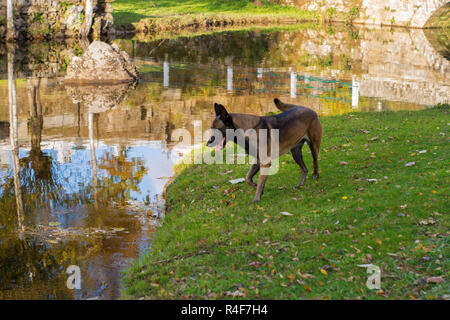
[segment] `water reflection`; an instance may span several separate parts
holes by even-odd
[[[441,47],[437,50],[429,38],[440,31],[421,30],[395,29],[363,29],[331,27],[326,29],[311,29],[292,31],[223,33],[175,40],[142,42],[131,40],[115,40],[140,62],[142,71],[148,75],[144,79],[156,83],[163,82],[166,89],[167,81],[163,80],[161,66],[170,63],[171,80],[170,87],[195,90],[200,86],[221,95],[219,88],[225,88],[227,93],[248,95],[253,94],[273,96],[278,94],[328,113],[335,113],[332,103],[340,103],[339,108],[346,112],[351,110],[352,100],[350,86],[352,80],[358,82],[362,110],[375,110],[380,99],[385,101],[384,105],[391,109],[448,102],[450,65]],[[309,82],[311,74],[313,82]]]
[[[19,153],[18,138],[17,125],[18,121],[17,112],[17,102],[16,81],[14,73],[14,49],[12,46],[8,46],[8,96],[10,120],[10,135],[11,147],[12,161],[13,173],[14,191],[16,202],[16,206],[18,226],[20,231],[24,231],[24,215],[20,180],[19,173]]]
[[[102,131],[98,121],[102,112],[110,109],[98,109],[98,101],[90,103],[75,101],[76,114],[74,118],[77,128],[75,136],[67,135],[62,139],[53,139],[43,132],[47,122],[45,94],[41,97],[41,78],[30,78],[19,91],[27,91],[27,101],[14,98],[14,72],[10,63],[9,84],[10,143],[4,140],[0,144],[2,156],[0,211],[0,249],[1,273],[0,298],[82,299],[95,297],[108,298],[117,298],[120,290],[120,271],[129,258],[135,258],[148,244],[156,221],[152,217],[160,208],[158,197],[168,176],[172,176],[172,164],[181,157],[159,143],[150,144],[146,141],[125,141],[114,143],[98,139]],[[80,266],[82,273],[82,289],[71,291],[65,287],[67,276],[64,269],[73,264]],[[59,234],[59,229],[73,231],[74,236],[88,228],[121,230],[119,234],[111,233],[101,237],[93,236],[66,237]],[[105,105],[113,107],[124,101],[116,98],[125,95],[116,88],[115,94],[105,95],[111,100]],[[18,104],[27,111],[18,115],[17,108]],[[83,137],[83,125],[88,129],[87,137]],[[101,97],[103,88],[96,88]],[[36,226],[40,226],[40,232],[35,232]],[[130,206],[136,200],[139,205]],[[49,237],[48,228],[52,233]],[[156,165],[151,161],[158,161]]]
[[[230,33],[145,43],[132,40],[115,40],[137,62],[142,76],[138,85],[96,86],[66,86],[62,83],[64,56],[73,47],[63,44],[15,48],[9,48],[0,59],[0,78],[0,96],[10,98],[0,100],[0,291],[0,298],[45,298],[78,299],[96,297],[117,298],[120,290],[120,270],[130,258],[136,258],[149,244],[156,223],[152,216],[161,208],[160,194],[172,171],[172,164],[181,157],[183,151],[172,144],[170,139],[173,129],[185,128],[194,132],[193,121],[200,120],[205,130],[211,121],[213,102],[220,102],[235,112],[264,114],[275,110],[272,101],[274,97],[312,107],[322,115],[358,111],[373,111],[423,108],[428,105],[449,101],[449,62],[429,44],[422,30],[392,30],[337,29],[261,32],[257,31]],[[80,266],[82,273],[82,289],[73,291],[65,288],[66,268],[72,264]],[[98,230],[122,230],[103,234]]]

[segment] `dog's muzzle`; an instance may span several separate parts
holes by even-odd
[[[214,136],[212,136],[208,141],[206,145],[208,146],[206,147],[216,147],[216,150],[219,151],[223,149],[226,141],[226,139],[224,136],[220,141]]]

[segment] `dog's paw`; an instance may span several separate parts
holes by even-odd
[[[247,184],[256,189],[257,188],[257,184],[252,181],[246,180]]]
[[[260,199],[256,198],[251,202],[254,203],[259,203],[260,201]]]
[[[312,178],[316,180],[319,179],[319,173],[316,173],[312,175]]]
[[[304,185],[304,183],[300,183],[302,184],[298,184],[293,187],[295,189],[299,189],[303,187]]]

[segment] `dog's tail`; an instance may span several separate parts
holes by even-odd
[[[274,103],[279,110],[284,112],[296,106],[293,106],[295,105],[286,104],[282,102],[282,101],[277,98],[275,98],[274,101]]]

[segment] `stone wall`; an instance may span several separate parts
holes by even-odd
[[[78,36],[79,30],[84,18],[84,0],[14,0],[16,39],[37,39],[60,38],[69,38]],[[95,17],[93,27],[94,38],[109,34],[113,32],[113,18],[112,14],[113,10],[112,3],[115,0],[94,0],[94,11]],[[0,39],[6,35],[6,0],[0,0]]]
[[[441,8],[449,4],[449,0],[270,0],[274,3],[280,3],[285,5],[294,6],[307,10],[316,10],[320,12],[325,20],[340,21],[378,25],[402,26],[420,28],[427,26],[427,22],[434,13]]]

